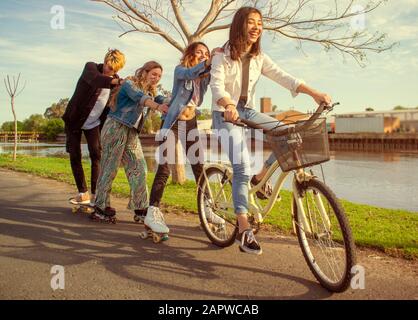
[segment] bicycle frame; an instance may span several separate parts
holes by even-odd
[[[269,168],[263,178],[257,185],[252,187],[249,182],[249,198],[248,202],[249,206],[249,213],[253,216],[256,223],[261,224],[264,218],[272,209],[275,203],[280,197],[279,195],[290,172],[281,172],[275,184],[271,195],[268,199],[267,205],[261,206],[256,200],[256,194],[272,176],[279,167],[278,161],[275,161]],[[300,193],[298,185],[315,177],[314,175],[307,172],[302,168],[293,171],[294,175],[292,185],[293,199],[294,199],[298,210],[298,220],[301,224],[301,226],[306,233],[311,233],[311,225],[302,202],[303,197]],[[208,191],[213,203],[221,204],[219,209],[227,213],[227,209],[233,209],[233,208],[228,201],[222,188],[216,195],[212,195],[212,191],[210,187]],[[313,198],[316,205],[320,212],[323,221],[329,232],[331,224],[320,196],[315,192],[313,192]],[[224,171],[228,179],[232,179],[232,169],[228,163],[223,161],[218,161],[220,162],[207,164],[205,169],[208,167],[214,166],[223,171]],[[208,184],[208,178],[204,169],[203,172],[203,176]],[[225,202],[218,201],[220,196],[224,196]],[[295,149],[294,157],[298,159],[298,154]],[[293,215],[293,200],[291,206]],[[293,225],[293,230],[295,231],[295,225]],[[293,219],[294,224],[295,219]]]
[[[282,172],[275,183],[272,193],[268,200],[268,202],[265,206],[261,206],[256,200],[256,192],[260,191],[262,187],[272,176],[279,167],[277,160],[270,167],[261,181],[255,186],[249,186],[249,211],[251,215],[253,215],[256,223],[262,223],[265,216],[272,210],[274,205],[277,200],[282,189],[285,181],[291,172]],[[299,216],[298,219],[301,223],[304,230],[309,233],[311,230],[309,219],[307,217],[302,201],[303,197],[300,195],[300,191],[297,185],[315,177],[302,169],[299,169],[293,172],[294,176],[292,186],[293,197],[297,206]],[[330,221],[323,204],[319,195],[314,193],[313,197],[316,204],[320,211],[323,220],[330,229]],[[222,209],[233,209],[230,203],[218,201],[220,197],[224,196],[222,188],[217,194],[213,195],[210,187],[208,190],[210,197],[214,203],[220,204]],[[231,168],[229,167],[227,162],[219,162],[217,163],[211,163],[206,165],[206,169],[211,166],[217,167],[223,171],[225,170],[228,179],[232,178]],[[207,180],[206,170],[203,170],[203,178]]]

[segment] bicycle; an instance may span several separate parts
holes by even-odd
[[[320,116],[325,112],[330,112],[338,102],[330,106],[321,104],[308,120],[297,121],[292,125],[281,125],[269,130],[263,130],[277,160],[270,168],[262,180],[255,186],[249,185],[249,212],[248,217],[255,233],[259,231],[264,218],[270,213],[275,203],[281,200],[280,192],[287,177],[293,172],[291,209],[293,229],[296,234],[304,257],[311,271],[322,286],[333,292],[341,292],[346,290],[349,285],[352,276],[351,271],[356,262],[355,247],[350,227],[343,208],[341,204],[331,189],[316,177],[311,169],[307,172],[306,168],[315,166],[330,160],[328,139],[326,125],[326,119]],[[203,171],[198,183],[197,202],[201,225],[210,241],[220,247],[227,247],[233,245],[238,230],[237,221],[232,200],[232,168],[229,163],[221,162],[205,163]],[[262,203],[256,196],[256,192],[262,191],[262,187],[280,167],[282,171],[273,188],[272,194]],[[240,119],[238,124],[249,128],[260,129],[259,125],[246,120]],[[225,223],[211,224],[210,214],[216,214]]]

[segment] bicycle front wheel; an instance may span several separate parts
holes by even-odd
[[[343,208],[334,194],[325,184],[315,178],[298,185],[298,194],[294,196],[293,213],[298,240],[305,259],[311,271],[323,287],[333,292],[341,292],[346,290],[350,283],[351,277],[351,270],[355,263],[355,248],[350,227]]]
[[[199,186],[197,198],[197,203],[200,221],[203,229],[211,242],[220,247],[227,247],[233,244],[238,231],[237,224],[237,219],[234,210],[232,196],[232,183],[227,167],[224,171],[217,167],[209,167],[203,174],[199,182]]]

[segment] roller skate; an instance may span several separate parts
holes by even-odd
[[[133,211],[135,212],[135,216],[134,214],[134,220],[135,222],[140,224],[144,224],[145,217],[147,212],[147,209],[137,209]]]
[[[208,203],[205,203],[205,208],[204,208],[207,221],[209,223],[220,226],[225,224],[225,220],[213,212],[213,211],[211,207]]]
[[[169,228],[166,226],[163,215],[158,207],[150,206],[147,211],[147,214],[144,221],[145,231],[140,233],[140,239],[146,239],[152,237],[154,243],[159,243],[168,239]]]
[[[107,207],[104,211],[96,206],[94,209],[94,211],[90,216],[91,220],[99,222],[113,223],[114,225],[116,222],[116,211],[115,209],[111,207]]]
[[[76,214],[77,213],[90,214],[94,212],[94,203],[92,206],[91,202],[91,198],[88,191],[84,193],[80,193],[74,197],[69,198],[69,203],[74,206],[72,208],[72,213]]]
[[[226,228],[225,227],[225,220],[213,212],[213,211],[209,203],[205,202],[204,210],[206,219],[212,230],[212,232],[219,235],[225,232]]]

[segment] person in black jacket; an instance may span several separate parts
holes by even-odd
[[[74,204],[85,204],[94,203],[96,185],[99,173],[99,166],[101,155],[100,130],[103,125],[109,110],[108,103],[111,94],[111,90],[122,84],[123,80],[116,73],[125,66],[125,55],[117,49],[113,49],[108,51],[102,64],[97,64],[93,62],[87,62],[81,75],[77,83],[75,91],[69,102],[63,117],[65,125],[66,141],[66,150],[70,156],[70,161],[73,174],[78,190],[78,194],[69,201]],[[88,146],[89,154],[91,161],[91,197],[88,191],[82,165],[81,141],[82,133],[84,133]]]

